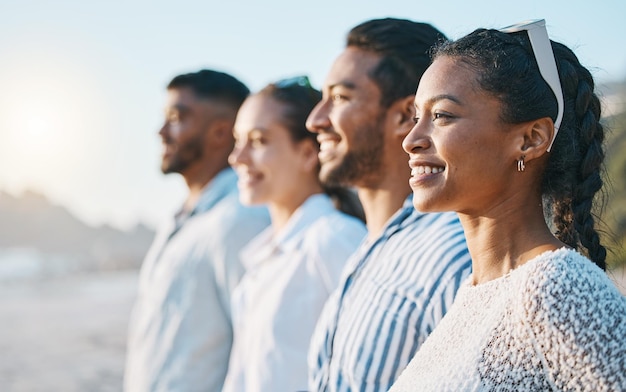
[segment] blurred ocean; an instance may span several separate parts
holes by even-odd
[[[15,281],[37,278],[43,278],[66,275],[80,270],[80,263],[75,259],[67,255],[52,255],[48,253],[44,253],[32,248],[26,247],[17,247],[13,248],[0,248],[0,282]]]
[[[52,260],[41,256],[38,252],[26,249],[0,252],[0,390],[4,392],[38,392],[42,391],[89,392],[121,391],[128,319],[136,291],[138,271],[134,270],[99,272],[78,270],[73,260],[63,259]]]

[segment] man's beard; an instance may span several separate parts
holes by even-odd
[[[374,125],[361,130],[359,135],[354,141],[353,146],[359,146],[349,151],[344,155],[339,164],[330,168],[326,171],[322,169],[320,173],[320,179],[322,183],[328,186],[355,186],[377,181],[382,167],[385,138],[382,129],[382,118],[378,118]]]
[[[177,145],[170,140],[166,140],[165,143],[169,146],[174,145],[176,148],[174,152],[169,159],[163,159],[161,166],[161,169],[164,174],[175,173],[181,173],[187,169],[192,164],[200,159],[203,155],[203,150],[202,135],[199,135],[187,141],[186,143]]]

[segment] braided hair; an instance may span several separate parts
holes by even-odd
[[[564,97],[564,110],[563,119],[550,153],[542,181],[542,194],[545,208],[552,220],[552,229],[559,240],[584,254],[602,269],[606,269],[606,251],[594,226],[599,211],[594,211],[594,199],[603,186],[602,174],[604,170],[604,130],[600,122],[601,108],[599,99],[594,92],[594,81],[590,72],[582,66],[574,53],[563,44],[551,41]],[[504,33],[497,30],[479,29],[454,42],[445,42],[433,50],[433,57],[453,57],[476,71],[479,87],[498,98],[502,105],[501,119],[506,123],[520,123],[546,117],[556,119],[558,110],[556,98],[540,73],[526,32]]]

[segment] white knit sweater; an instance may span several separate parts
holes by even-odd
[[[564,248],[544,253],[500,278],[472,287],[470,277],[459,290],[453,305],[390,390],[390,392],[421,391],[626,391],[626,299],[616,288],[603,271],[575,251]]]

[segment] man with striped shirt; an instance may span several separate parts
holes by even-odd
[[[414,96],[420,77],[430,63],[429,48],[445,36],[430,25],[401,19],[388,18],[367,21],[353,28],[348,34],[346,47],[333,64],[323,87],[323,98],[310,115],[306,126],[317,134],[320,144],[321,180],[328,185],[347,185],[356,187],[366,215],[368,237],[348,262],[340,285],[327,302],[312,339],[309,359],[311,391],[387,391],[445,313],[462,281],[469,275],[471,263],[461,226],[455,213],[424,214],[413,210],[409,180],[408,157],[400,145],[414,122]]]

